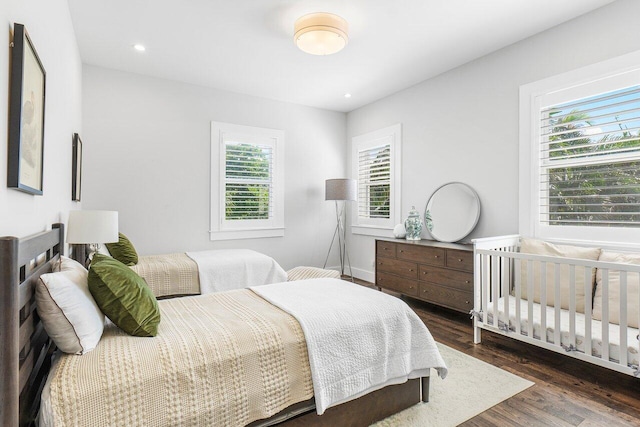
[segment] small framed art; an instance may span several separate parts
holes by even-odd
[[[72,201],[81,201],[81,189],[82,167],[82,142],[80,138],[78,133],[74,133],[73,138],[72,171]]]
[[[44,126],[45,100],[45,87],[46,73],[24,25],[16,23],[14,27],[14,39],[12,44],[9,116],[9,130],[8,171],[7,184],[9,188],[14,188],[32,194],[43,195]]]

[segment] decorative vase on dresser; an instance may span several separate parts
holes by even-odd
[[[473,307],[473,245],[446,243],[426,240],[416,241],[403,241],[388,239],[376,239],[376,257],[375,268],[376,286],[393,291],[434,304],[458,311],[468,313]]]

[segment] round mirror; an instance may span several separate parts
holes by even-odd
[[[466,184],[458,182],[453,182],[442,185],[432,194],[427,204],[425,212],[425,224],[430,233],[436,240],[444,242],[455,242],[464,238],[476,227],[480,214],[480,201],[476,192]]]

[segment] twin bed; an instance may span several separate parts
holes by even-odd
[[[287,280],[287,274],[273,258],[252,250],[242,249],[228,249],[144,256],[139,257],[138,263],[130,267],[146,281],[156,297],[161,298],[190,295],[197,295],[243,288],[249,283],[257,285],[281,282]]]
[[[40,412],[39,425],[253,425],[368,425],[421,401],[427,401],[430,368],[436,368],[443,377],[447,370],[427,329],[403,302],[387,295],[333,278],[284,283],[159,301],[162,318],[156,338],[130,337],[114,325],[108,325],[96,349],[84,355],[57,355],[52,359],[55,348],[38,317],[33,296],[36,281],[58,261],[63,247],[63,225],[55,224],[52,230],[26,238],[0,238],[0,329],[5,347],[0,358],[1,425],[34,425]],[[383,345],[379,340],[392,335],[397,340]]]

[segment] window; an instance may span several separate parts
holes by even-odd
[[[219,240],[284,236],[283,152],[284,148],[284,131],[215,122],[212,122],[211,225],[211,240]]]
[[[521,90],[521,109],[529,106],[530,119],[524,128],[528,134],[521,135],[521,178],[529,187],[520,190],[528,194],[528,220],[523,221],[522,209],[527,209],[526,200],[521,199],[521,233],[538,237],[575,241],[584,240],[625,245],[637,241],[640,236],[640,70],[632,67],[603,75],[589,76],[585,69],[562,76],[559,80],[568,80],[572,75],[585,74],[582,82],[564,83],[564,87],[554,87],[553,79],[525,86]],[[528,165],[529,179],[522,175]]]
[[[365,234],[377,236],[387,236],[400,219],[400,181],[401,125],[396,125],[353,138],[353,168],[358,184],[358,194],[357,207],[353,213],[352,231],[357,234]]]

